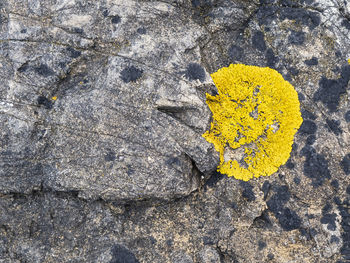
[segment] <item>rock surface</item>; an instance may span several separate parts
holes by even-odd
[[[350,109],[349,91],[350,69],[350,3],[338,0],[256,0],[252,1],[232,0],[127,1],[117,0],[92,1],[78,0],[33,1],[1,0],[0,5],[0,252],[0,262],[222,262],[350,262]],[[201,136],[209,127],[212,115],[205,102],[205,94],[217,92],[209,74],[232,63],[239,63],[270,67],[279,71],[298,90],[304,122],[296,137],[290,160],[270,177],[243,182],[215,173],[219,154]]]

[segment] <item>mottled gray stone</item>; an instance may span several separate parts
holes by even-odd
[[[218,262],[222,263],[267,262],[307,262],[336,263],[350,260],[350,181],[347,162],[350,151],[349,120],[350,41],[350,3],[336,0],[261,1],[187,0],[172,1],[116,0],[91,1],[87,0],[18,1],[2,0],[0,7],[0,262],[98,262],[105,263],[128,262]],[[210,126],[211,114],[205,102],[205,94],[217,92],[209,75],[230,62],[271,67],[279,71],[295,88],[299,95],[304,124],[296,136],[290,159],[276,174],[244,183],[217,173],[218,155],[202,135]],[[304,62],[314,58],[318,61],[311,66]]]
[[[220,257],[218,253],[214,248],[210,247],[206,247],[202,249],[199,254],[200,258],[200,262],[207,263],[215,263],[220,262]]]
[[[199,78],[186,79],[186,68],[189,64],[200,60],[199,50],[186,51],[196,47],[196,42],[204,30],[190,20],[184,24],[179,9],[164,3],[152,3],[129,1],[122,9],[117,2],[107,4],[102,9],[95,3],[76,5],[58,1],[54,5],[37,2],[26,3],[9,1],[5,9],[8,15],[8,28],[2,32],[5,57],[11,64],[2,74],[5,78],[1,106],[4,113],[3,117],[2,137],[10,139],[4,140],[1,178],[7,178],[0,181],[0,190],[4,193],[16,192],[25,193],[42,188],[57,191],[77,191],[81,198],[124,201],[144,199],[169,199],[189,194],[199,186],[198,172],[206,173],[216,168],[218,156],[201,135],[208,126],[210,115],[203,98],[209,79],[203,68]],[[134,34],[139,26],[149,27],[146,35]],[[109,20],[112,14],[120,16],[119,24]],[[156,28],[152,21],[159,16],[163,17]],[[108,10],[109,16],[105,17],[99,9]],[[47,20],[42,12],[52,17]],[[164,28],[173,30],[170,35]],[[27,29],[26,34],[20,33],[23,29]]]

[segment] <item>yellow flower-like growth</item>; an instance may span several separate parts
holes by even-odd
[[[277,171],[279,166],[285,164],[290,155],[294,136],[302,122],[298,95],[293,86],[282,77],[277,71],[267,67],[250,66],[241,64],[232,65],[220,69],[211,76],[218,90],[218,95],[214,96],[207,94],[207,103],[213,114],[213,118],[210,131],[205,132],[203,136],[207,141],[214,144],[215,148],[220,154],[220,163],[218,171],[241,180],[247,181],[255,177],[270,175]]]

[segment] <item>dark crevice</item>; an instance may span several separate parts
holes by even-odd
[[[228,262],[235,263],[239,263],[239,262],[235,254],[232,253],[232,254],[222,250],[219,245],[216,245],[216,251],[218,252],[220,259],[220,263]]]
[[[187,196],[177,195],[170,199],[166,199],[150,197],[146,197],[141,199],[136,200],[124,199],[126,200],[121,199],[117,201],[109,200],[105,200],[100,197],[96,199],[86,199],[79,196],[79,190],[60,191],[54,190],[52,188],[45,186],[43,182],[39,185],[38,189],[33,190],[29,193],[12,192],[4,193],[0,193],[1,197],[11,196],[15,199],[26,199],[42,197],[46,195],[52,195],[58,198],[64,199],[69,198],[76,199],[86,204],[89,203],[101,203],[105,206],[109,204],[116,206],[123,206],[126,208],[149,207],[157,205],[167,205],[178,202],[183,202],[189,198],[193,197],[199,190],[201,185],[203,185],[203,181],[204,175],[198,168],[195,162],[189,155],[185,153],[186,158],[188,158],[192,165],[192,171],[191,176],[189,179],[192,186],[194,190],[189,194]]]
[[[186,159],[187,157],[190,161],[192,165],[192,170],[190,180],[190,184],[193,188],[194,185],[196,189],[195,191],[198,191],[200,185],[202,185],[202,178],[204,178],[204,174],[199,170],[193,158],[186,153],[185,152]]]
[[[265,229],[273,227],[270,219],[268,215],[268,210],[263,210],[260,216],[256,217],[253,221],[253,225],[252,223],[251,227],[256,228]]]

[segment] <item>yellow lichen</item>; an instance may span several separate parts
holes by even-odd
[[[204,133],[203,137],[209,142],[214,144],[215,148],[220,154],[220,163],[218,171],[229,176],[233,176],[237,179],[246,181],[255,177],[271,175],[276,172],[281,165],[285,164],[290,155],[294,136],[302,122],[298,95],[293,86],[282,77],[277,71],[267,67],[250,66],[241,64],[234,64],[220,69],[211,76],[218,90],[218,95],[214,96],[207,94],[207,103],[213,114],[213,119],[210,130]]]
[[[350,64],[350,59],[348,59],[348,64]]]
[[[53,96],[51,99],[55,101],[57,100],[57,96]]]

